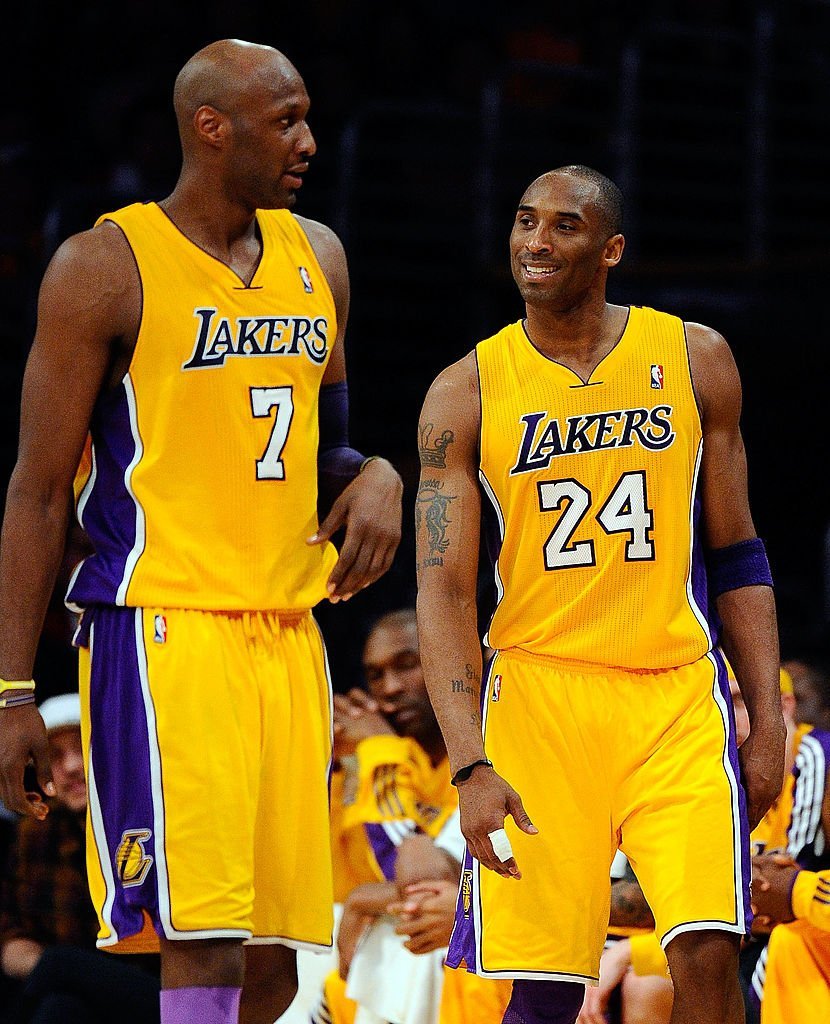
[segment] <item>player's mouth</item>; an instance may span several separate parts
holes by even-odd
[[[302,176],[308,169],[308,164],[305,163],[288,169],[282,176],[283,181],[291,190],[300,188],[303,182]]]
[[[523,276],[528,280],[542,280],[547,279],[555,275],[561,268],[556,265],[533,263],[522,263],[522,268]]]

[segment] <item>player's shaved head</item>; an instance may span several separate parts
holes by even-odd
[[[264,89],[272,91],[282,83],[286,88],[301,82],[300,76],[287,57],[272,47],[233,39],[225,39],[212,43],[196,53],[189,59],[177,76],[174,88],[174,106],[183,145],[192,134],[194,114],[203,106],[209,106],[232,117],[250,96]]]
[[[621,191],[611,179],[594,169],[584,165],[566,165],[547,172],[535,180],[528,188],[528,194],[536,185],[542,185],[554,177],[565,176],[574,178],[585,184],[587,190],[591,193],[590,199],[600,212],[609,237],[622,232],[623,223],[623,199]]]

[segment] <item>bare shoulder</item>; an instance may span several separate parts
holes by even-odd
[[[725,338],[717,330],[702,324],[687,321],[684,326],[686,334],[691,372],[693,384],[704,419],[730,409],[737,415],[740,411],[741,395],[740,379],[732,351]]]
[[[335,232],[325,224],[293,213],[293,215],[306,234],[321,264],[327,270],[326,262],[334,260],[345,262],[345,252],[341,241]]]
[[[127,297],[137,298],[140,292],[140,282],[138,270],[132,250],[124,234],[118,226],[111,222],[104,222],[99,226],[72,236],[62,243],[52,258],[44,276],[41,294],[42,299],[63,301],[71,308],[124,308]]]
[[[435,438],[448,431],[467,448],[473,445],[477,446],[481,418],[479,382],[475,353],[471,352],[441,372],[429,388],[423,407],[419,430],[420,434],[419,443],[422,451],[435,443]]]

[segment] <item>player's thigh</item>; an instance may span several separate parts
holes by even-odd
[[[595,680],[560,670],[538,659],[526,660],[499,654],[490,668],[486,682],[483,712],[485,747],[497,770],[519,793],[539,834],[530,836],[520,831],[510,817],[504,824],[523,875],[520,883],[477,868],[473,902],[480,904],[482,919],[482,965],[487,970],[503,972],[512,968],[595,978],[608,919],[610,893],[609,870],[617,842],[612,830],[608,781],[603,766],[603,740],[596,726],[596,701],[602,701]]]
[[[329,818],[328,777],[331,755],[331,694],[324,647],[319,630],[310,614],[278,624],[272,621],[273,639],[270,656],[259,666],[258,683],[262,713],[262,755],[260,769],[260,797],[256,817],[254,881],[255,886],[254,933],[259,940],[286,940],[301,947],[330,947],[333,927],[333,898]]]
[[[740,782],[732,712],[723,662],[713,656],[653,678],[651,704],[665,718],[658,723],[662,732],[621,782],[614,806],[620,823],[621,847],[628,856],[654,913],[657,933],[664,945],[681,932],[709,929],[744,934],[748,917],[748,831],[744,797]],[[644,732],[648,729],[649,708],[643,707]]]

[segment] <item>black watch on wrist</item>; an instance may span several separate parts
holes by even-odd
[[[456,787],[459,782],[465,782],[470,778],[474,769],[479,766],[493,767],[493,762],[487,758],[481,758],[459,769],[451,779],[451,784]]]

